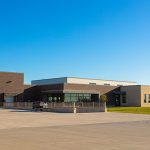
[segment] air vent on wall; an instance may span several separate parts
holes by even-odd
[[[7,81],[6,84],[8,84],[12,83],[12,81]]]
[[[110,84],[108,84],[106,83],[106,84],[103,85],[110,86]]]
[[[96,83],[88,83],[91,85],[96,85]]]

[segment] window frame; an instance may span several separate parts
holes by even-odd
[[[125,104],[127,103],[127,96],[128,95],[124,94],[122,96],[122,103]]]

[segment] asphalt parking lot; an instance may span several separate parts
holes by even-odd
[[[76,114],[66,114],[42,112],[33,112],[13,110],[8,110],[0,109],[0,144],[1,149],[6,150],[68,150],[74,150],[78,149],[85,150],[98,150],[102,149],[107,150],[134,150],[132,149],[141,150],[145,150],[149,149],[150,145],[149,138],[150,140],[150,115],[125,114],[117,113],[98,113]]]

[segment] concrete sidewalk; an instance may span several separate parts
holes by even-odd
[[[46,127],[57,126],[72,125],[91,124],[105,123],[122,122],[142,121],[146,120],[150,120],[150,115],[144,115],[116,113],[89,113],[75,114],[69,113],[71,114],[65,113],[60,113],[40,112],[36,112],[24,111],[14,110],[0,109],[0,129],[20,128],[25,127]]]

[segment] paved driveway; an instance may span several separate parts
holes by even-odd
[[[150,140],[150,115],[123,114],[119,113],[99,113],[77,114],[41,113],[12,110],[0,110],[0,141],[1,149],[6,150],[69,150],[74,150],[78,149],[85,150],[101,150],[99,149],[110,150],[131,150],[135,149],[138,150],[145,150],[149,149],[150,145],[149,138]]]

